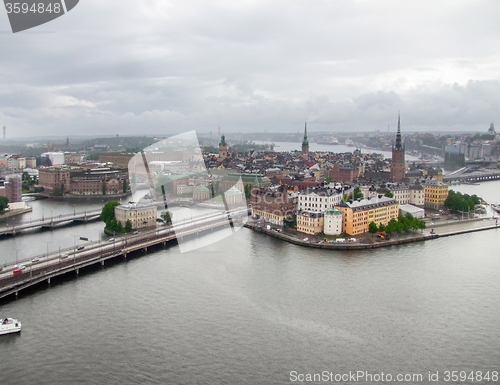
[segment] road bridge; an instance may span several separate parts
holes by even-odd
[[[46,218],[48,217],[43,217],[42,219],[34,220],[14,225],[9,225],[0,227],[0,235],[15,235],[21,231],[39,227],[46,228],[52,228],[76,222],[79,223],[85,223],[99,219],[102,210],[97,210],[95,211],[89,211],[75,212],[72,214],[67,214]]]
[[[448,183],[457,182],[465,182],[472,183],[489,181],[496,180],[500,180],[500,170],[490,170],[488,169],[468,172],[469,168],[463,168],[461,172],[454,173],[449,175],[443,175],[443,181]]]
[[[248,214],[247,209],[230,215],[234,219],[229,219],[228,214],[222,213],[208,217],[195,218],[175,226],[159,227],[133,235],[126,235],[109,242],[94,242],[78,249],[66,249],[56,254],[35,257],[27,261],[24,271],[13,275],[14,266],[5,266],[0,273],[0,299],[13,295],[17,296],[20,291],[44,282],[50,283],[52,278],[72,273],[78,275],[80,269],[99,264],[104,266],[106,261],[118,258],[126,259],[129,254],[139,251],[146,251],[150,248],[168,244],[181,238],[209,232],[224,226],[233,225],[233,221],[244,222]]]

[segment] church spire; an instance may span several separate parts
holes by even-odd
[[[307,122],[305,122],[305,126],[304,137],[302,144],[302,154],[306,156],[309,152],[309,144],[307,136]]]
[[[309,144],[307,136],[307,122],[305,122],[305,126],[304,137],[303,141],[302,146],[309,146]]]
[[[401,150],[403,149],[402,144],[401,134],[400,125],[400,114],[398,110],[398,124],[396,140],[395,149],[397,150]]]

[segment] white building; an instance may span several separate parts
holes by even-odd
[[[402,205],[398,208],[400,209],[400,214],[404,216],[405,214],[409,213],[414,217],[419,219],[423,219],[424,218],[425,210],[422,208],[407,204],[408,205]]]
[[[131,222],[132,228],[137,229],[147,227],[156,226],[157,212],[157,207],[153,205],[147,204],[135,204],[119,205],[114,208],[116,221],[121,223],[124,228],[128,219]]]
[[[324,234],[329,235],[338,235],[342,233],[342,211],[333,208],[325,211],[324,214]]]
[[[50,161],[50,165],[55,166],[60,165],[64,165],[65,163],[65,158],[64,153],[60,152],[47,152],[41,154],[41,163],[46,165],[47,161],[45,160],[49,159]]]
[[[410,203],[410,193],[409,186],[405,184],[399,183],[391,183],[393,184],[388,184],[387,187],[394,196],[394,199],[401,205],[405,205]]]
[[[192,194],[195,187],[196,186],[190,185],[181,184],[177,185],[177,195],[190,195]]]
[[[308,189],[298,194],[297,211],[304,211],[323,212],[339,204],[342,200],[342,194],[335,189],[329,188],[317,188],[313,189]]]
[[[409,203],[412,205],[419,206],[423,207],[425,202],[425,188],[418,181],[411,185],[410,188],[410,199]]]

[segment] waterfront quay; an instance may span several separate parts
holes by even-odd
[[[384,240],[377,238],[372,234],[366,233],[360,237],[356,237],[354,241],[349,242],[349,238],[343,238],[347,241],[343,243],[328,243],[326,239],[319,236],[313,236],[302,233],[292,232],[285,233],[272,228],[270,229],[253,222],[246,223],[245,227],[257,232],[268,235],[298,245],[302,246],[322,249],[341,250],[356,250],[371,249],[398,245],[429,240],[456,235],[498,228],[498,218],[478,218],[476,219],[450,221],[445,223],[435,224],[432,227],[422,231],[412,231],[407,233],[395,234],[388,240]]]
[[[25,268],[22,272],[14,274],[13,272],[17,267],[13,265],[3,267],[0,273],[0,299],[12,296],[18,297],[20,291],[42,284],[50,284],[51,280],[58,277],[70,274],[78,275],[81,269],[99,265],[104,266],[106,262],[118,258],[125,259],[129,256],[142,251],[147,252],[149,248],[164,246],[179,239],[212,231],[232,223],[225,214],[206,219],[194,219],[177,226],[158,227],[132,235],[126,235],[116,239],[112,237],[111,242],[100,242],[82,247],[62,250],[55,254],[25,259]]]

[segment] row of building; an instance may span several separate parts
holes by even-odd
[[[414,214],[418,217],[423,217],[425,208],[437,210],[442,209],[448,194],[448,185],[442,182],[431,179],[409,185],[401,183],[383,184],[379,187],[371,186],[360,186],[359,190],[364,198],[346,201],[346,197],[353,194],[353,189],[346,190],[334,188],[330,186],[319,188],[311,188],[298,193],[289,192],[284,186],[254,187],[251,192],[251,203],[253,216],[262,218],[271,225],[284,226],[286,221],[296,220],[297,230],[307,234],[317,234],[322,232],[328,235],[337,235],[344,232],[350,235],[357,235],[367,232],[370,222],[387,225],[392,218],[397,219],[401,208]]]

